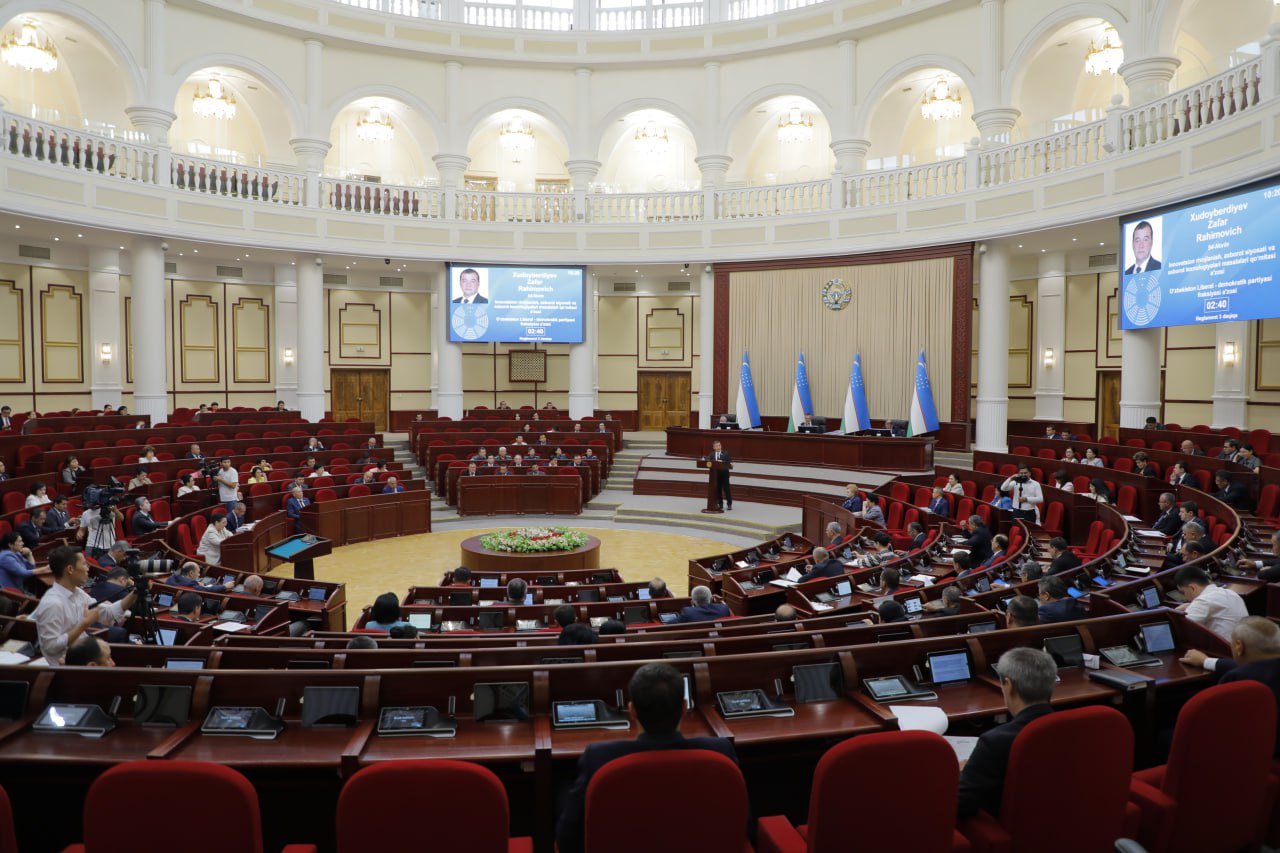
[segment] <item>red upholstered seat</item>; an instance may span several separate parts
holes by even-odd
[[[507,797],[502,782],[489,770],[476,764],[450,760],[407,760],[385,762],[367,767],[354,774],[344,785],[337,802],[337,853],[426,849],[475,853],[513,853],[533,850],[530,838],[509,838],[509,817]],[[430,843],[424,847],[424,827]]]
[[[1057,536],[1062,534],[1062,523],[1064,511],[1063,504],[1055,500],[1054,502],[1048,503],[1042,523],[1042,527],[1046,533]]]
[[[1033,721],[1020,732],[1013,744],[1004,786],[999,820],[983,811],[959,825],[977,853],[996,851],[1048,853],[1112,853],[1117,838],[1132,837],[1138,826],[1139,811],[1127,801],[1133,765],[1134,737],[1125,715],[1110,707],[1093,706],[1049,714]],[[1088,790],[1087,812],[1074,819],[1053,821],[1051,827],[1045,824],[1045,797],[1048,790]],[[1088,760],[1081,760],[1081,750],[1088,750]]]
[[[219,764],[184,761],[142,761],[125,762],[109,768],[92,783],[84,802],[84,843],[67,848],[67,853],[159,853],[180,848],[186,853],[221,853],[228,850],[261,853],[263,847],[259,801],[253,785],[237,771]],[[190,832],[189,811],[179,808],[158,809],[157,813],[148,817],[146,833],[121,832],[120,818],[136,801],[161,802],[173,797],[175,790],[204,803],[217,803],[221,808],[216,831]],[[315,847],[309,844],[285,846],[286,853],[314,853]]]
[[[1277,710],[1274,694],[1260,682],[1240,681],[1210,687],[1190,699],[1178,714],[1168,764],[1134,773],[1131,796],[1142,812],[1142,823],[1138,838],[1152,853],[1214,853],[1257,848],[1262,843],[1275,802],[1277,782],[1271,773]],[[1229,807],[1215,808],[1208,806],[1228,783],[1231,793]]]
[[[321,488],[316,491],[314,495],[314,502],[318,503],[336,500],[337,496],[336,492],[332,489],[326,488]]]
[[[361,483],[357,483],[350,486],[348,493],[348,497],[353,497],[369,496],[371,492],[368,486]],[[360,475],[352,475],[358,479],[359,479]]]
[[[783,816],[763,817],[759,822],[757,848],[760,853],[833,853],[853,850],[870,853],[940,853],[970,850],[969,842],[954,829],[959,773],[954,750],[937,734],[919,731],[873,733],[844,741],[828,750],[821,758],[814,773],[807,824],[796,829]],[[862,822],[851,837],[848,815],[851,803],[875,819]],[[910,799],[901,795],[906,785],[912,792]],[[929,802],[929,809],[920,809],[918,802]]]
[[[195,543],[199,543],[203,536],[208,526],[209,520],[202,515],[193,515],[190,524]]]
[[[695,850],[702,853],[749,853],[752,849],[747,839],[748,800],[745,782],[737,765],[722,754],[705,750],[668,750],[632,754],[609,762],[592,777],[586,796],[584,837],[586,850],[625,853]],[[648,822],[643,832],[625,831],[638,814],[662,814],[662,820]],[[706,792],[715,792],[715,809],[706,808]]]

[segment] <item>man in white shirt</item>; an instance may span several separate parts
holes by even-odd
[[[1189,619],[1202,625],[1229,642],[1236,623],[1248,615],[1243,599],[1237,593],[1213,584],[1207,573],[1197,566],[1185,566],[1175,574],[1175,585],[1186,600],[1178,609],[1184,611]]]
[[[1039,510],[1044,501],[1041,485],[1031,477],[1030,466],[1021,463],[1016,474],[1005,481],[1000,488],[1000,492],[1008,494],[1011,498],[1015,517],[1039,523]]]
[[[221,466],[214,477],[218,487],[219,499],[226,507],[227,512],[232,512],[239,499],[238,482],[238,472],[233,468],[229,457],[224,457],[221,461]]]
[[[123,521],[123,515],[117,507],[111,506],[109,520],[103,518],[101,508],[86,509],[80,519],[77,533],[77,537],[85,543],[85,553],[96,559],[107,553],[116,540],[116,521]]]
[[[49,566],[55,581],[43,597],[32,616],[36,623],[41,651],[47,663],[58,666],[62,663],[68,647],[82,636],[87,629],[96,624],[118,625],[124,622],[137,595],[132,589],[121,601],[98,604],[81,588],[88,579],[88,567],[82,552],[68,546],[61,546],[50,553]]]

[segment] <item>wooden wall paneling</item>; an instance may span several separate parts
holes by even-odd
[[[84,329],[83,294],[73,285],[50,283],[40,291],[41,382],[49,384],[79,384],[84,382]]]
[[[344,359],[357,359],[380,360],[382,356],[382,312],[374,303],[360,303],[348,302],[339,309],[339,355]]]

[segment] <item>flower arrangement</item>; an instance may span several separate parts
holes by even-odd
[[[481,537],[480,543],[486,550],[511,553],[537,553],[569,551],[579,548],[587,544],[588,538],[586,534],[580,531],[558,528],[523,528],[486,534]]]

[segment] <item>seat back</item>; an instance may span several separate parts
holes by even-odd
[[[1048,532],[1056,534],[1060,534],[1062,530],[1062,523],[1064,511],[1063,503],[1057,501],[1053,501],[1048,504],[1042,524],[1042,527]]]
[[[1268,783],[1276,733],[1276,704],[1273,692],[1258,681],[1236,681],[1208,688],[1190,699],[1179,713],[1161,790],[1177,803],[1171,837],[1176,851],[1229,851],[1250,845],[1271,806],[1270,799],[1274,790]],[[1207,819],[1203,806],[1219,793],[1224,780],[1230,780],[1231,807],[1217,819]]]
[[[262,842],[258,796],[249,781],[237,771],[220,764],[184,761],[142,761],[118,764],[109,768],[91,784],[84,805],[84,829],[85,849],[94,853],[148,853],[174,850],[176,839],[181,838],[180,848],[186,853],[220,853],[228,850],[262,853]],[[121,831],[121,817],[139,802],[165,802],[171,800],[176,790],[194,798],[194,802],[217,803],[221,810],[216,832],[191,832],[190,812],[182,808],[159,809],[147,818],[147,832]]]
[[[746,848],[748,809],[746,785],[738,766],[724,755],[704,749],[654,751],[629,755],[609,762],[593,776],[587,789],[584,834],[586,850],[616,853],[651,853],[656,850],[697,850],[701,853],[741,853]],[[623,828],[634,822],[635,814],[662,813],[663,820],[649,822],[644,832],[627,832]],[[704,795],[714,790],[717,807],[708,810]]]
[[[1115,840],[1124,836],[1126,807],[1133,768],[1134,738],[1130,724],[1122,713],[1110,707],[1093,706],[1048,714],[1029,723],[1016,737],[1010,755],[999,820],[1011,837],[1013,850],[1034,850],[1038,853],[1102,853],[1113,850]],[[1045,832],[1045,792],[1050,790],[1087,792],[1087,814],[1079,814],[1077,819],[1053,821],[1052,831]],[[1088,750],[1088,760],[1080,760],[1081,749]]]
[[[358,771],[345,783],[338,798],[336,818],[336,845],[338,853],[421,849],[424,827],[429,827],[430,849],[500,853],[508,851],[509,808],[505,788],[493,772],[477,764],[451,760],[404,760],[379,763]]]
[[[829,749],[820,759],[814,774],[806,834],[808,853],[851,849],[900,853],[933,853],[952,850],[959,776],[955,752],[942,737],[926,731],[897,731],[871,734],[846,740]],[[861,822],[856,830],[856,847],[850,841],[849,808],[854,802],[860,813],[875,815],[875,819]],[[906,788],[912,792],[910,798],[902,795]],[[919,807],[927,801],[927,810]]]
[[[0,853],[19,853],[19,848],[16,840],[14,818],[10,801],[4,789],[0,787]]]

